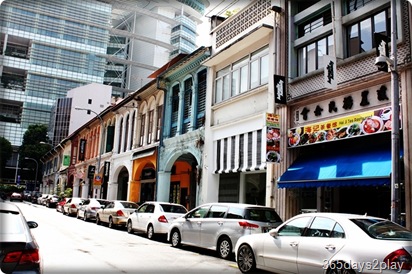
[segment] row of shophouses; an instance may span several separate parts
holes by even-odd
[[[411,229],[411,180],[411,105],[412,77],[411,46],[411,4],[406,1],[355,1],[351,0],[293,1],[257,0],[224,21],[217,17],[211,18],[210,47],[201,47],[191,54],[178,56],[151,75],[152,81],[119,102],[109,107],[69,136],[44,156],[43,192],[52,192],[58,189],[73,188],[73,196],[128,200],[139,202],[154,200],[180,203],[190,209],[202,203],[215,201],[259,204],[274,207],[284,219],[307,210],[360,213],[389,218],[392,206],[398,206],[400,221]],[[393,14],[391,5],[395,5],[396,39],[396,70],[400,109],[398,195],[394,202],[391,189],[393,129],[394,120],[392,116],[393,73],[378,70],[375,64],[376,55],[386,53],[377,49],[375,31],[390,37]]]

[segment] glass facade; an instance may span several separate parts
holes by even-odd
[[[103,83],[106,61],[104,57],[109,39],[109,24],[111,16],[111,5],[94,1],[74,0],[66,1],[57,1],[41,0],[35,1],[23,0],[5,0],[0,7],[0,37],[3,59],[1,74],[0,97],[0,135],[6,138],[16,147],[21,145],[23,135],[28,126],[32,124],[44,124],[49,125],[52,108],[58,98],[66,97],[67,91],[89,83]]]

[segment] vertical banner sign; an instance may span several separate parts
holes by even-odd
[[[104,169],[103,176],[104,182],[107,182],[109,180],[110,172],[110,163],[109,161],[105,161],[104,164]]]
[[[85,157],[86,147],[86,141],[85,139],[81,139],[80,141],[79,152],[79,158],[77,158],[81,161],[84,161]]]
[[[324,70],[324,82],[325,88],[327,88],[335,90],[337,89],[336,64],[336,57],[329,56],[324,54],[323,58],[324,64],[325,65]]]
[[[286,104],[286,91],[285,78],[284,76],[274,75],[274,81],[275,103],[278,104]]]
[[[87,167],[89,168],[88,169],[87,178],[92,179],[94,178],[95,170],[96,167],[91,165]]]
[[[266,152],[266,159],[267,163],[279,163],[280,161],[280,138],[281,134],[280,129],[280,116],[276,114],[267,113],[266,116]]]
[[[63,158],[63,166],[69,166],[70,164],[70,155],[64,155]]]

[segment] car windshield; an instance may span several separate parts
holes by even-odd
[[[246,211],[246,219],[254,221],[264,222],[268,222],[273,223],[282,222],[281,218],[278,215],[274,209],[258,208],[248,208]]]
[[[177,205],[161,204],[161,208],[162,207],[164,212],[173,213],[186,213],[187,211],[185,207]]]
[[[372,238],[378,239],[389,240],[405,240],[412,241],[412,232],[401,226],[397,224],[387,220],[368,218],[370,219],[352,219],[352,221],[358,226],[367,234]]]

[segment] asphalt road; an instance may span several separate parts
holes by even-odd
[[[19,206],[28,221],[35,221],[40,225],[31,231],[38,242],[43,260],[43,268],[44,274],[64,273],[68,274],[73,273],[79,274],[86,273],[193,273],[197,274],[204,273],[241,273],[234,260],[223,260],[217,257],[213,252],[191,247],[173,248],[165,239],[149,240],[145,236],[128,234],[125,229],[111,229],[106,226],[97,225],[93,222],[85,222],[74,217],[65,216],[54,209],[25,202],[12,202]]]

